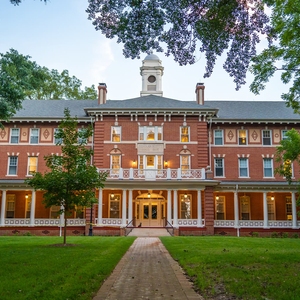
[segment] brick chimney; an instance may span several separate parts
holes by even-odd
[[[98,88],[98,104],[101,105],[99,104],[104,104],[106,103],[107,91],[107,87],[105,83],[99,83]]]
[[[204,83],[197,83],[196,86],[196,91],[195,89],[196,97],[196,102],[201,105],[204,105],[204,90],[205,88]]]

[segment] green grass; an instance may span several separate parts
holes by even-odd
[[[178,261],[185,271],[192,279],[199,290],[200,294],[206,298],[214,297],[219,294],[235,296],[235,299],[276,299],[285,300],[300,299],[300,239],[245,238],[229,237],[215,237],[162,237],[161,240],[174,259]]]
[[[52,245],[62,243],[62,238],[58,237],[16,237],[0,237],[0,300],[27,299],[53,299],[57,300],[62,299],[92,299],[97,292],[105,278],[107,278],[121,258],[133,242],[135,238],[127,237],[68,237],[67,242],[76,245],[67,247],[58,247]]]

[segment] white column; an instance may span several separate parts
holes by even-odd
[[[122,199],[122,226],[126,227],[124,226],[128,225],[126,223],[126,201],[127,203],[126,199],[127,201],[126,196],[126,190],[123,190]]]
[[[201,190],[198,190],[197,193],[197,219],[198,217],[197,224],[198,224],[197,227],[203,227],[202,222],[202,205]]]
[[[173,227],[178,228],[178,199],[177,190],[174,190],[174,200],[173,209],[174,207],[173,212]]]
[[[239,226],[239,213],[238,198],[238,194],[235,190],[234,195],[234,224],[235,228],[238,228]]]
[[[133,217],[133,205],[132,201],[133,203],[132,195],[132,191],[130,188],[129,192],[129,196],[128,211],[128,220],[129,222],[132,221]]]
[[[267,198],[267,194],[265,191],[263,194],[263,206],[264,222],[264,228],[268,228],[268,213]]]
[[[35,215],[36,199],[36,192],[34,189],[32,192],[31,200],[30,217],[30,226],[34,226],[35,224]]]
[[[2,194],[1,209],[1,215],[0,226],[4,226],[5,224],[5,219],[6,203],[6,190],[2,190]]]
[[[102,217],[103,201],[103,192],[102,188],[99,188],[98,203],[98,220],[97,225],[101,225],[102,223]]]
[[[171,190],[168,190],[167,195],[167,220],[171,225],[172,223],[171,208]]]
[[[296,199],[295,192],[293,192],[291,193],[292,207],[292,228],[297,228],[297,214]]]

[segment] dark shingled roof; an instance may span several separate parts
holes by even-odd
[[[205,105],[199,105],[194,101],[181,101],[153,95],[124,100],[107,100],[106,104],[98,105],[97,100],[24,100],[22,104],[23,108],[12,118],[37,118],[41,119],[46,118],[62,118],[64,115],[64,109],[69,108],[72,116],[76,116],[80,118],[88,117],[85,113],[84,109],[86,108],[91,110],[95,109],[100,110],[120,110],[124,111],[137,109],[138,110],[144,109],[163,110],[169,111],[173,109],[182,110],[186,109],[191,110],[219,109],[217,119],[222,120],[278,120],[276,121],[285,120],[300,121],[300,114],[295,114],[291,108],[287,108],[284,101],[205,101]]]

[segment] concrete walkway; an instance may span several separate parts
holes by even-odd
[[[173,260],[169,253],[157,237],[138,237],[118,264],[111,275],[104,283],[93,300],[102,300],[106,299],[115,300],[158,299],[174,299],[178,300],[189,299],[204,299],[193,290],[191,282],[186,278],[177,262]]]

